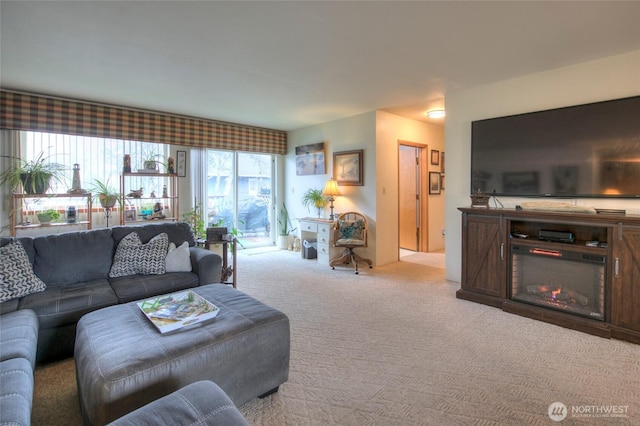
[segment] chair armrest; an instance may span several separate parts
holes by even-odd
[[[221,282],[222,267],[222,258],[217,254],[200,247],[189,247],[192,267],[192,272],[198,275],[200,286],[208,284],[219,283]]]

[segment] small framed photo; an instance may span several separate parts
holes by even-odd
[[[177,157],[176,170],[179,177],[186,177],[186,151],[177,151]]]
[[[124,218],[125,222],[132,222],[136,220],[136,210],[125,210],[124,213]]]
[[[333,162],[334,178],[340,186],[363,186],[363,150],[352,150],[354,151],[334,152],[333,157]]]
[[[440,163],[440,152],[437,150],[431,150],[431,164],[434,165],[439,165]]]
[[[441,174],[438,172],[429,172],[429,194],[440,194],[441,192]]]

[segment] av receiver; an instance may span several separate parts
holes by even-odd
[[[538,238],[539,240],[543,240],[547,241],[569,243],[575,243],[575,237],[573,233],[569,231],[540,230],[539,229]]]

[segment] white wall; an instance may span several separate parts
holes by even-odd
[[[470,156],[471,122],[476,120],[627,97],[640,95],[640,50],[514,79],[446,95],[447,114],[445,144],[447,171],[445,202],[446,226],[446,279],[459,282],[461,278],[461,217],[458,207],[470,205]],[[640,200],[621,200],[577,199],[576,204],[598,207],[627,209],[627,213],[640,214]],[[521,201],[514,198],[500,198],[506,207],[513,207]]]
[[[301,197],[308,188],[323,188],[327,179],[332,176],[333,152],[364,149],[364,186],[342,186],[341,190],[344,196],[336,198],[335,213],[354,210],[364,213],[368,218],[370,230],[368,249],[359,251],[366,257],[371,258],[376,266],[398,261],[398,140],[404,140],[428,144],[430,148],[442,151],[444,147],[444,128],[379,111],[373,111],[351,117],[288,132],[288,152],[283,165],[284,185],[280,189],[292,218],[314,216],[314,212],[309,212],[302,206]],[[295,168],[295,147],[324,141],[327,171],[324,175],[297,176]],[[434,237],[433,247],[444,247],[444,242],[440,234],[444,224],[444,195],[430,198],[430,217],[434,218],[429,228],[436,229],[430,232]],[[326,208],[325,217],[330,213]]]
[[[337,152],[363,149],[364,174],[364,186],[344,186],[340,187],[343,196],[336,198],[334,214],[355,210],[362,212],[369,220],[369,248],[358,251],[365,257],[375,259],[375,237],[376,233],[375,190],[376,183],[375,120],[375,111],[362,114],[322,124],[295,130],[288,133],[288,151],[284,163],[284,198],[291,218],[316,217],[316,212],[308,211],[302,204],[302,195],[309,189],[323,189],[326,182],[333,174],[333,152]],[[324,141],[326,174],[296,176],[295,147]],[[329,214],[328,206],[324,212],[323,218],[328,218]],[[298,228],[299,236],[299,224],[295,220],[293,226]]]

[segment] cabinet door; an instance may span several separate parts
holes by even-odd
[[[462,277],[462,289],[506,299],[507,295],[505,236],[506,228],[503,217],[474,216],[469,214],[463,214]]]
[[[612,296],[612,323],[625,328],[640,332],[640,228],[633,227],[617,226],[613,247]]]

